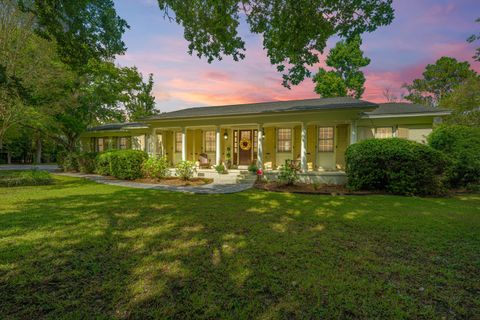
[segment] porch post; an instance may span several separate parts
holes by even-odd
[[[218,125],[216,128],[216,135],[215,139],[216,145],[215,152],[216,150],[216,165],[220,165],[221,157],[221,147],[220,132],[220,128]]]
[[[350,137],[350,144],[353,144],[357,142],[357,123],[354,119],[351,124]]]
[[[182,158],[182,161],[185,161],[186,159],[187,153],[186,146],[187,148],[186,139],[186,127],[182,127],[182,150],[181,154]]]
[[[150,135],[149,148],[150,146],[149,150],[150,156],[155,156],[156,154],[157,139],[156,134],[156,129],[152,128]]]
[[[307,167],[307,127],[305,123],[302,123],[301,130],[301,168],[302,172],[306,172],[308,168]]]
[[[257,137],[258,141],[257,142],[257,166],[258,168],[263,170],[263,126],[261,125],[258,126]]]

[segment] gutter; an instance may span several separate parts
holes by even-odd
[[[361,119],[370,119],[391,118],[412,117],[433,116],[443,116],[450,115],[452,111],[439,111],[437,112],[421,112],[417,113],[397,114],[390,114],[370,115],[362,115]]]

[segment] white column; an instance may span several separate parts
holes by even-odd
[[[355,120],[351,122],[350,139],[350,144],[353,144],[357,142],[357,124]]]
[[[263,126],[259,125],[258,127],[257,138],[258,138],[257,145],[257,166],[258,168],[263,170],[263,139],[264,141],[263,132]]]
[[[215,152],[216,150],[216,165],[219,165],[221,161],[221,152],[220,127],[216,127],[216,135],[215,139],[216,145]]]
[[[149,152],[150,156],[155,156],[156,154],[156,147],[157,143],[156,130],[154,129],[152,129],[150,134],[149,145]]]
[[[182,157],[182,161],[185,161],[187,158],[187,150],[186,137],[187,137],[186,133],[186,129],[184,126],[182,129],[182,153],[181,151]]]
[[[302,172],[306,172],[308,168],[307,167],[307,126],[303,123],[302,122],[301,131],[301,166]]]

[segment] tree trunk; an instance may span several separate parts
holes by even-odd
[[[36,146],[36,155],[35,160],[36,164],[41,164],[42,148],[42,144],[41,137],[39,136],[37,137]]]
[[[11,152],[9,151],[7,151],[7,164],[9,164],[10,166],[11,162]]]

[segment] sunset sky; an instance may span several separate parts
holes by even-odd
[[[249,34],[245,24],[240,27],[240,34],[246,42],[246,59],[235,63],[230,57],[208,64],[206,60],[187,54],[187,43],[183,37],[183,29],[173,22],[165,21],[156,0],[116,0],[116,7],[119,15],[127,21],[131,28],[125,33],[124,39],[128,48],[126,55],[118,57],[117,62],[123,66],[137,66],[143,74],[153,73],[155,84],[154,93],[158,108],[163,112],[194,106],[215,105],[319,97],[313,91],[313,82],[308,78],[300,85],[288,90],[281,85],[281,76],[270,63],[262,46],[261,36]],[[441,56],[451,56],[463,61],[468,60],[474,69],[480,72],[480,63],[472,60],[474,50],[480,43],[468,44],[465,39],[470,35],[480,30],[480,24],[473,21],[480,16],[480,0],[394,0],[395,20],[390,26],[383,27],[372,33],[363,35],[363,48],[366,56],[371,58],[371,64],[364,69],[367,81],[363,99],[378,102],[384,101],[383,92],[387,87],[398,96],[402,93],[401,85],[420,76],[426,65],[432,63]],[[323,58],[321,63],[311,70],[316,70],[324,63]],[[334,46],[336,39],[331,39],[329,46]]]

